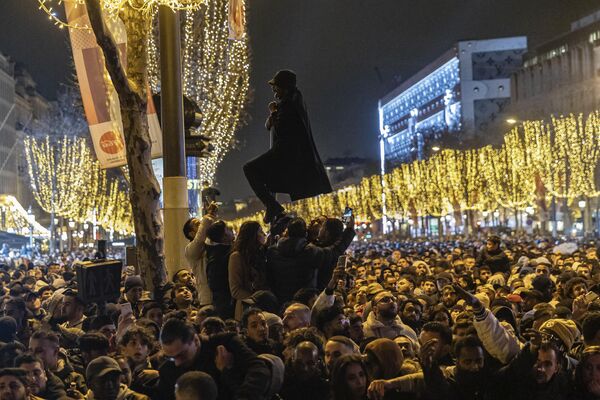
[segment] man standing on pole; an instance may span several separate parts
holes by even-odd
[[[288,193],[293,201],[331,192],[332,188],[314,142],[307,111],[301,92],[296,87],[296,74],[289,70],[281,70],[269,82],[274,93],[276,101],[269,103],[270,114],[266,122],[266,128],[272,132],[272,146],[270,150],[244,165],[244,172],[249,183],[256,195],[266,207],[264,223],[275,223],[284,213],[284,208],[274,197],[273,193]]]

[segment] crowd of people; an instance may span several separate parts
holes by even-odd
[[[79,297],[77,280],[71,260],[28,262],[25,258],[0,266],[1,303],[0,332],[0,400],[55,399],[139,400],[308,399],[320,400],[441,399],[600,399],[600,264],[595,243],[587,242],[557,247],[553,239],[496,236],[450,241],[354,241],[354,221],[321,216],[312,221],[286,216],[268,233],[256,222],[245,222],[236,233],[226,222],[218,219],[214,204],[203,218],[191,218],[182,229],[188,241],[185,252],[190,267],[178,270],[159,294],[146,291],[141,277],[133,274],[133,268],[123,268],[121,297],[116,304],[88,304]]]

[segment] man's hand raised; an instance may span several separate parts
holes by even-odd
[[[459,298],[464,300],[467,304],[472,306],[475,309],[481,309],[483,306],[479,299],[472,294],[466,291],[460,286],[456,284],[453,284],[456,293]]]

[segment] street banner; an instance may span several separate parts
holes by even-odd
[[[229,24],[229,40],[242,40],[245,36],[245,27],[246,23],[245,12],[244,0],[229,0],[229,14],[228,18]]]
[[[111,168],[126,165],[125,143],[118,95],[115,90],[105,66],[104,56],[101,49],[97,44],[93,31],[87,29],[69,28],[70,38],[75,66],[83,104],[97,158],[102,168]],[[162,136],[157,114],[152,99],[149,87],[147,112],[149,129],[152,142],[152,158],[162,157]],[[123,66],[126,70],[126,45],[127,39],[124,25],[118,17],[109,17],[105,14],[104,19],[119,49]],[[91,26],[85,5],[79,4],[74,0],[64,0],[68,24],[72,26]]]

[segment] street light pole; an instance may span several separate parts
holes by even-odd
[[[189,215],[187,185],[185,162],[184,124],[183,111],[183,95],[181,78],[182,74],[180,47],[180,34],[179,13],[162,4],[159,9],[160,58],[161,80],[161,122],[163,142],[163,167],[164,171],[163,188],[164,247],[165,264],[169,277],[185,264],[182,228]]]

